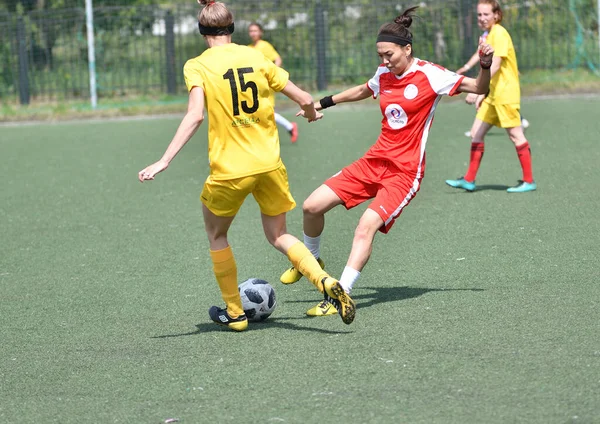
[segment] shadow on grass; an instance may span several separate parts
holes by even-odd
[[[487,184],[489,185],[484,185],[476,186],[475,192],[480,191],[490,190],[499,191],[505,191],[512,186],[493,184]]]
[[[373,290],[375,293],[370,293],[360,294],[353,297],[357,304],[357,308],[361,309],[381,303],[404,300],[418,297],[427,293],[436,292],[453,292],[457,291],[476,292],[484,291],[484,289],[474,288],[447,289],[411,287],[407,286],[401,287],[387,287],[383,288],[379,287],[364,287],[364,289]]]
[[[369,290],[373,292],[365,293],[359,293],[352,296],[356,303],[359,310],[381,303],[399,301],[418,297],[427,293],[436,292],[451,292],[458,291],[479,292],[485,290],[477,288],[449,289],[425,288],[403,286],[405,287],[361,287],[358,291]],[[297,317],[272,317],[262,322],[251,322],[246,331],[259,331],[263,329],[276,328],[287,330],[314,332],[324,334],[345,334],[352,333],[352,331],[341,331],[302,326],[297,325],[289,322],[291,320],[298,320],[309,321],[314,318],[304,316]],[[225,327],[217,325],[211,322],[206,322],[195,325],[198,330],[186,333],[162,335],[150,337],[154,339],[161,339],[187,336],[191,336],[214,332],[231,331]],[[317,295],[314,300],[305,300],[285,301],[291,303],[315,303],[320,301]]]
[[[271,317],[263,322],[250,322],[248,328],[245,332],[252,331],[257,331],[272,328],[277,328],[287,330],[305,331],[331,335],[352,333],[352,331],[340,331],[309,327],[301,326],[287,322],[290,319],[297,319],[295,318],[279,318]],[[197,331],[185,333],[156,336],[150,337],[153,339],[159,339],[198,335],[205,333],[218,332],[224,331],[230,332],[232,331],[227,328],[211,322],[204,323],[196,324]],[[305,316],[303,319],[307,319]]]
[[[471,194],[477,192],[490,190],[495,191],[505,191],[509,188],[511,187],[511,186],[500,184],[487,184],[485,185],[477,185],[474,191],[469,191],[462,189],[458,188],[455,190],[449,192],[449,193],[456,194]]]
[[[352,298],[356,303],[358,310],[363,309],[381,303],[399,301],[418,297],[424,294],[432,292],[443,292],[464,291],[475,292],[484,291],[484,289],[474,288],[449,289],[425,288],[402,286],[404,287],[362,287],[356,291],[370,290],[370,293],[353,293]],[[292,303],[314,303],[320,301],[316,297],[315,300],[306,300],[286,301]]]

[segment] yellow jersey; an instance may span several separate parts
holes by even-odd
[[[265,57],[273,62],[280,56],[274,47],[268,42],[264,40],[259,40],[256,45],[250,43],[249,47],[254,48],[263,53]]]
[[[519,77],[516,54],[511,38],[507,30],[499,24],[495,24],[488,34],[486,42],[494,48],[494,55],[502,58],[501,66],[492,79],[490,83],[490,91],[486,100],[492,104],[520,104],[520,90]]]
[[[250,43],[249,47],[253,48],[263,53],[265,57],[269,60],[273,62],[280,57],[279,53],[276,50],[270,43],[264,40],[259,40],[256,45]],[[275,100],[275,96],[273,92],[271,92],[270,100],[274,104]]]
[[[279,138],[274,117],[274,106],[269,94],[273,91],[280,91],[286,86],[290,75],[283,69],[276,66],[261,53],[248,47],[232,43],[206,49],[200,56],[187,61],[184,67],[184,77],[189,92],[195,86],[203,89],[209,121],[208,136],[208,153],[212,179],[217,180],[234,179],[271,171],[281,166]]]

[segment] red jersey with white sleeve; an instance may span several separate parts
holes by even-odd
[[[400,170],[408,173],[416,178],[422,178],[425,168],[425,148],[436,107],[442,96],[458,94],[458,89],[464,77],[433,63],[414,58],[410,68],[402,75],[396,76],[384,65],[380,65],[375,74],[366,84],[373,93],[373,98],[380,97],[380,106],[383,117],[381,133],[377,141],[365,154],[364,158],[382,159],[391,162]]]

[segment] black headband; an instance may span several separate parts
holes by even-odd
[[[377,38],[377,42],[391,42],[397,44],[401,46],[405,46],[408,44],[412,44],[413,41],[412,38],[407,38],[393,35],[389,34],[380,34]]]
[[[233,33],[235,28],[234,23],[226,27],[209,27],[205,26],[198,22],[198,26],[200,34],[204,35],[219,36],[225,35],[229,35]]]

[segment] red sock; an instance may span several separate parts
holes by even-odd
[[[523,172],[523,181],[530,183],[534,182],[532,172],[531,155],[530,146],[528,142],[526,142],[520,146],[516,146],[516,149],[518,156]]]
[[[484,143],[472,143],[471,148],[470,161],[468,170],[464,178],[466,181],[471,182],[475,181],[476,175],[482,159],[484,152]]]

